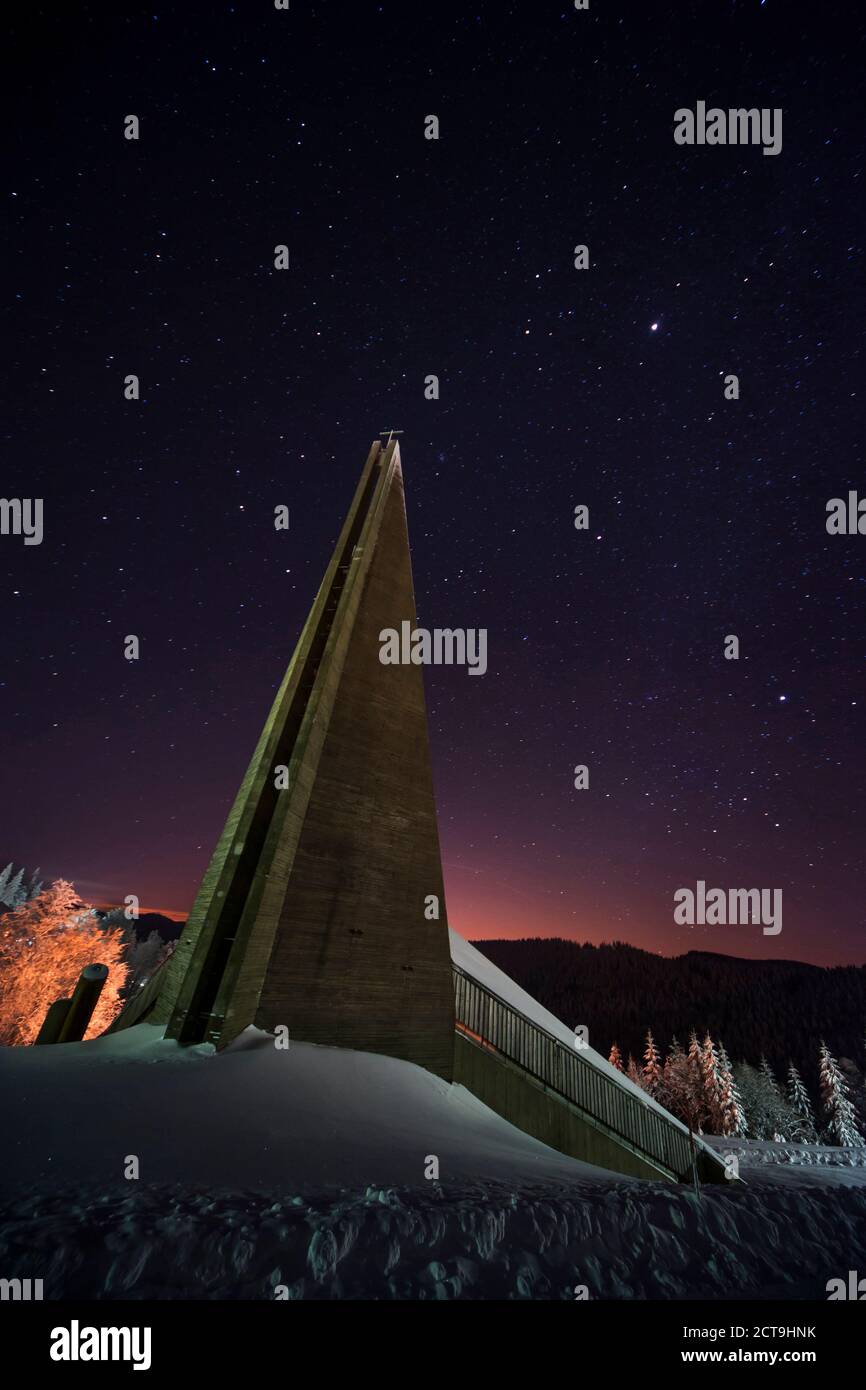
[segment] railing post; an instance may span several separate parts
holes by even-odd
[[[49,1007],[42,1025],[33,1045],[43,1045],[57,1043],[71,1003],[71,998],[62,998],[54,1001]]]
[[[108,967],[98,963],[87,966],[82,970],[57,1039],[59,1043],[82,1040],[89,1024],[103,987],[109,973]]]

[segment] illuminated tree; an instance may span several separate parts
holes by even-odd
[[[643,1081],[644,1088],[651,1096],[658,1097],[661,1087],[662,1075],[660,1055],[654,1041],[652,1033],[648,1031],[646,1037],[646,1049],[644,1054]]]
[[[106,1029],[121,1008],[119,993],[125,984],[129,967],[123,962],[124,943],[120,931],[105,928],[89,906],[81,901],[72,884],[60,879],[31,900],[0,917],[0,1045],[27,1045],[35,1041],[49,1005],[59,998],[71,996],[81,970],[88,964],[103,963],[110,972],[85,1037],[95,1037]]]

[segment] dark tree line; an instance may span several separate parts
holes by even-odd
[[[665,1045],[673,1038],[688,1039],[692,1031],[723,1040],[731,1060],[758,1063],[765,1057],[778,1077],[786,1077],[792,1061],[806,1084],[814,1103],[819,1103],[816,1056],[822,1040],[834,1056],[863,1064],[866,1011],[866,966],[819,967],[792,961],[755,961],[698,951],[667,959],[620,942],[598,946],[557,939],[488,940],[475,942],[477,948],[567,1025],[587,1024],[590,1045],[606,1056],[615,1040],[623,1056],[643,1057],[648,1029]]]

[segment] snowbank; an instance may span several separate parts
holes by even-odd
[[[573,1299],[580,1284],[595,1298],[824,1298],[827,1280],[866,1266],[866,1168],[752,1162],[744,1185],[718,1184],[694,1193],[689,1187],[620,1177],[558,1154],[502,1120],[464,1089],[396,1058],[296,1043],[281,1051],[270,1036],[250,1029],[223,1053],[166,1042],[157,1026],[143,1025],[85,1044],[0,1050],[0,1092],[4,1101],[0,1164],[0,1267],[5,1278],[43,1278],[46,1298]],[[506,978],[457,944],[457,959],[565,1041],[572,1035]],[[127,1178],[131,1155],[138,1159],[139,1177]]]
[[[145,1023],[91,1042],[44,1048],[0,1049],[0,1087],[7,1121],[2,1142],[2,1184],[46,1184],[56,1176],[129,1188],[122,1172],[125,1155],[136,1155],[146,1181],[254,1188],[270,1192],[424,1183],[428,1156],[437,1156],[442,1181],[567,1179],[587,1173],[606,1178],[610,1175],[555,1152],[501,1119],[462,1087],[452,1086],[418,1066],[385,1056],[298,1043],[280,1051],[270,1036],[251,1028],[219,1055],[208,1044],[188,1050],[162,1038],[162,1029]]]

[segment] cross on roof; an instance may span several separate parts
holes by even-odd
[[[393,437],[404,432],[402,429],[391,429],[389,430],[384,430],[380,431],[380,436],[388,433],[388,437],[386,444],[391,442]]]

